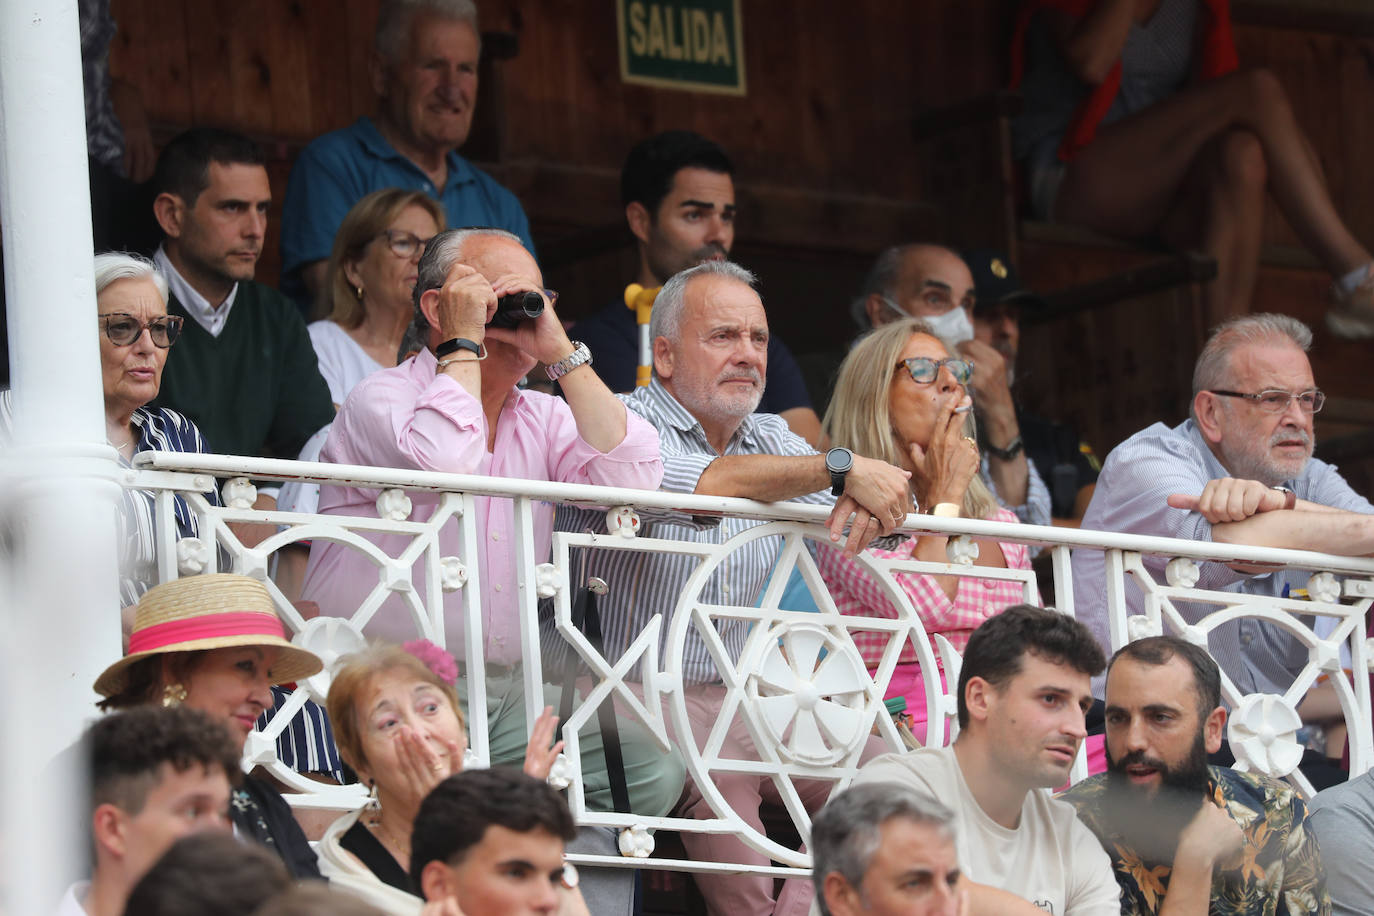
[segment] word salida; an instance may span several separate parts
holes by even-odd
[[[724,14],[718,11],[710,14],[700,9],[676,8],[670,4],[631,2],[629,6],[629,48],[637,56],[714,65],[733,66],[732,52]]]

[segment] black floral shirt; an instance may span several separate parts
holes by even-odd
[[[1244,857],[1240,867],[1214,875],[1209,916],[1294,916],[1301,914],[1328,916],[1332,911],[1316,837],[1306,829],[1307,808],[1298,793],[1285,782],[1228,768],[1210,767],[1214,801],[1240,825],[1245,836]],[[1080,782],[1060,797],[1074,806],[1080,819],[1098,838],[1109,855],[1121,892],[1122,916],[1157,914],[1163,903],[1172,869],[1172,862],[1147,861],[1130,846],[1115,824],[1105,823],[1102,798],[1107,786],[1105,773]]]

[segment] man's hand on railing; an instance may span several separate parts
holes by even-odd
[[[1232,478],[1221,478],[1209,481],[1199,495],[1183,494],[1173,494],[1166,499],[1170,507],[1200,512],[1211,524],[1217,524],[1242,521],[1259,513],[1286,508],[1288,497],[1287,493],[1268,486],[1258,481]]]
[[[909,485],[910,473],[886,462],[855,455],[853,466],[846,477],[844,495],[838,499],[828,521],[832,540],[839,541],[845,524],[853,517],[844,552],[851,556],[861,551],[874,537],[890,534],[913,508]]]

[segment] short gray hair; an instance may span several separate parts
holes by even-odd
[[[94,262],[95,290],[97,297],[114,282],[126,279],[149,279],[155,286],[165,306],[169,298],[168,282],[165,277],[152,261],[142,256],[125,252],[111,252],[95,255]]]
[[[472,0],[383,0],[378,15],[377,25],[374,34],[374,51],[389,63],[397,63],[408,55],[411,36],[411,26],[415,16],[423,13],[434,15],[446,20],[466,22],[480,38],[477,9]]]
[[[890,819],[901,818],[932,827],[952,843],[957,842],[953,812],[934,799],[897,782],[874,782],[851,787],[830,800],[812,821],[810,849],[813,857],[813,878],[817,904],[822,916],[831,916],[824,894],[824,880],[832,872],[840,873],[852,887],[858,889],[879,846],[881,826]]]
[[[1232,355],[1236,349],[1246,345],[1264,343],[1291,344],[1305,353],[1309,351],[1312,343],[1312,332],[1306,324],[1291,316],[1273,313],[1259,313],[1232,318],[1224,322],[1214,330],[1196,361],[1193,376],[1192,393],[1195,398],[1199,392],[1227,386]]]
[[[413,292],[413,319],[406,332],[403,347],[417,343],[427,348],[430,326],[420,306],[422,294],[427,291],[442,288],[448,275],[455,263],[461,261],[465,244],[470,239],[477,236],[486,236],[507,239],[523,246],[523,241],[513,233],[497,228],[480,227],[446,230],[434,236],[427,244],[417,269],[417,279]]]
[[[685,291],[691,281],[700,276],[716,276],[734,280],[753,288],[757,281],[755,274],[731,261],[709,260],[677,273],[664,284],[655,299],[650,322],[650,341],[662,336],[675,343],[679,340],[682,314],[685,304]]]

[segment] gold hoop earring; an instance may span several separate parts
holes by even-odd
[[[179,683],[166,685],[163,692],[162,701],[162,707],[174,707],[179,706],[184,702],[188,695],[185,686]]]
[[[363,288],[360,283],[355,290],[355,294],[358,301],[361,302],[364,297],[364,292]]]

